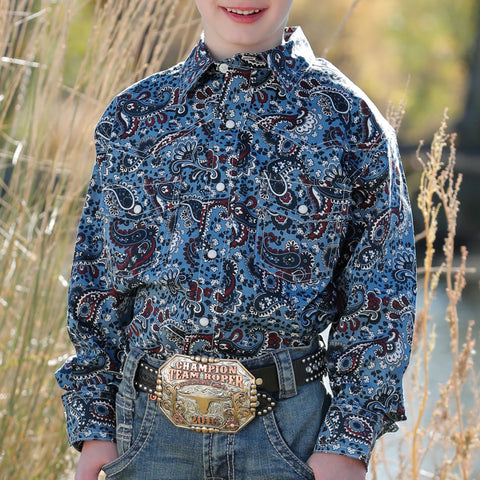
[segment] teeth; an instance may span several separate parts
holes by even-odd
[[[227,11],[233,13],[241,15],[249,15],[258,13],[262,10],[258,9],[246,10],[239,10],[230,8],[226,8]]]

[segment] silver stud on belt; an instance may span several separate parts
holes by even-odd
[[[140,382],[136,381],[134,381],[134,383],[135,387],[143,391],[144,392],[151,394],[155,394],[155,390],[149,386],[145,385]],[[143,362],[139,362],[140,366],[149,372],[156,376],[158,370]]]
[[[324,376],[325,370],[324,351],[319,351],[312,355],[302,359],[302,363],[306,365],[305,370],[308,375],[305,380],[307,384],[308,383],[312,382]]]
[[[257,407],[256,414],[256,416],[261,416],[266,415],[273,410],[273,409],[276,405],[276,403],[271,397],[264,393],[259,393],[258,396],[259,407]]]

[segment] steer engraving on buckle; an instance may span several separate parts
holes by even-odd
[[[193,357],[182,355],[175,355],[162,365],[158,371],[156,393],[159,407],[174,425],[206,433],[235,433],[239,431],[255,417],[255,409],[258,404],[255,378],[238,360],[222,359],[213,359],[205,357]]]

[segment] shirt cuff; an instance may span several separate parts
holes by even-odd
[[[340,454],[361,460],[368,466],[375,442],[384,433],[388,431],[395,431],[399,428],[392,421],[383,417],[378,413],[370,411],[356,405],[332,404],[327,413],[326,417],[319,434],[315,448],[315,452]]]
[[[96,440],[115,441],[115,393],[108,390],[96,390],[95,392],[89,391],[68,391],[62,396],[62,400],[65,410],[67,431],[69,439],[70,445],[81,451],[84,441],[91,440]]]

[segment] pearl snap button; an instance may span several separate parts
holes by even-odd
[[[226,188],[225,184],[222,182],[220,182],[216,184],[216,190],[219,192],[223,192]]]
[[[231,129],[235,127],[235,121],[234,121],[230,119],[226,121],[226,127],[229,129]]]
[[[207,317],[204,317],[200,318],[199,322],[202,327],[205,327],[209,325],[209,319]]]
[[[308,213],[308,207],[305,205],[300,205],[298,208],[298,212],[301,214],[305,214]]]
[[[207,257],[212,260],[216,258],[218,254],[216,250],[212,249],[207,252]]]
[[[219,65],[219,68],[218,66],[220,72],[225,74],[226,73],[227,73],[229,68],[227,64],[223,63]]]
[[[135,205],[134,209],[134,213],[137,214],[138,214],[142,212],[142,208],[141,205],[137,205],[139,204]]]

